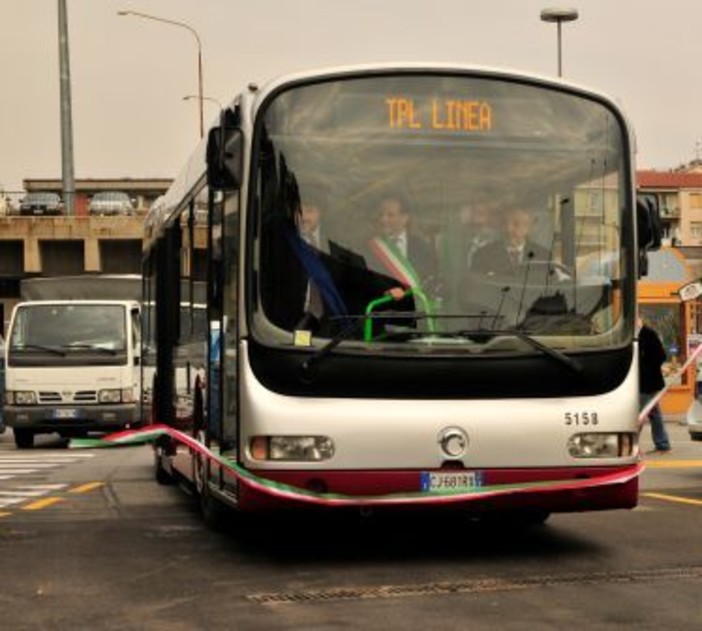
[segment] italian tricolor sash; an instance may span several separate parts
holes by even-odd
[[[406,288],[421,288],[421,282],[416,271],[406,256],[404,256],[397,246],[384,237],[376,237],[370,240],[369,245],[372,252],[376,258],[386,270],[401,284]]]

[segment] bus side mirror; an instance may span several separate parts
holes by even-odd
[[[636,220],[639,262],[639,276],[646,276],[648,272],[648,252],[660,250],[662,242],[662,229],[658,204],[656,196],[642,194],[637,196],[636,209]]]
[[[211,129],[208,136],[206,156],[208,185],[215,190],[237,190],[241,187],[242,171],[242,161],[243,145],[242,134],[239,128],[235,113],[228,109],[222,112],[219,125]]]

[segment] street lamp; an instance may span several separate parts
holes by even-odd
[[[169,24],[187,29],[196,39],[197,47],[198,81],[199,122],[200,128],[200,137],[202,138],[204,134],[203,97],[203,82],[202,59],[202,49],[200,37],[194,28],[185,23],[169,19],[159,17],[149,14],[129,10],[117,11],[118,16],[133,16]]]
[[[562,77],[562,47],[561,24],[564,22],[574,21],[578,19],[578,13],[577,9],[571,8],[547,8],[542,10],[540,16],[542,21],[547,22],[557,23],[557,52],[558,76]]]
[[[219,109],[221,111],[224,109],[222,105],[219,100],[218,100],[213,97],[204,96],[200,97],[199,95],[187,95],[182,98],[183,101],[196,100],[208,101],[216,105]]]

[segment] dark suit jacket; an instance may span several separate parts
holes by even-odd
[[[421,282],[426,290],[429,286],[436,282],[437,266],[437,261],[435,252],[429,243],[423,239],[413,234],[407,233],[407,257],[419,275]]]
[[[639,330],[639,374],[640,382],[639,386],[640,392],[650,394],[658,392],[666,385],[662,375],[661,368],[666,359],[666,351],[657,333],[649,327],[645,325]]]
[[[501,240],[487,244],[475,252],[472,259],[471,271],[489,274],[510,275],[515,275],[525,268],[531,261],[547,261],[551,258],[547,249],[531,241],[526,242],[523,250],[522,261],[519,266],[514,266],[510,259],[507,242]]]

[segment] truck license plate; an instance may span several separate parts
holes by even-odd
[[[78,417],[78,410],[69,408],[64,408],[62,409],[58,409],[54,410],[53,417],[56,419],[74,419]]]

